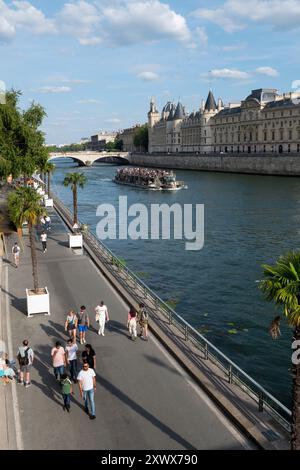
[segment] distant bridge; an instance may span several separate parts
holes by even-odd
[[[80,165],[85,166],[89,166],[93,165],[96,161],[103,161],[115,163],[122,162],[126,163],[130,163],[130,152],[91,152],[86,152],[74,152],[50,153],[49,161],[56,159],[70,158],[74,160],[79,162]]]

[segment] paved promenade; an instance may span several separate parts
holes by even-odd
[[[48,251],[44,255],[38,241],[39,286],[47,286],[50,292],[51,316],[26,317],[25,287],[32,287],[30,253],[27,236],[24,241],[25,252],[21,254],[21,262],[18,270],[4,260],[2,267],[1,328],[6,341],[15,356],[18,346],[24,338],[28,338],[36,356],[32,374],[32,386],[27,389],[15,383],[0,387],[0,398],[4,391],[6,403],[4,417],[8,434],[7,442],[3,428],[0,434],[0,448],[49,449],[165,449],[217,449],[224,450],[254,448],[229,422],[165,351],[151,335],[147,343],[138,338],[135,343],[128,338],[126,326],[128,307],[114,291],[88,257],[83,254],[78,255],[67,247],[66,228],[57,215],[52,212],[52,232],[48,238]],[[96,352],[97,361],[96,420],[90,421],[84,412],[77,385],[71,403],[71,413],[63,412],[59,387],[54,378],[50,358],[50,351],[56,341],[60,339],[65,344],[67,337],[64,331],[65,314],[69,308],[78,308],[83,304],[87,306],[92,326],[87,335],[87,342],[92,344]],[[102,299],[108,306],[111,319],[107,326],[105,338],[98,336],[95,327],[94,308]],[[8,247],[9,251],[14,240],[14,235],[9,238]],[[80,352],[84,347],[79,345]]]

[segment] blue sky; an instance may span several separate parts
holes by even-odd
[[[100,130],[117,130],[146,121],[151,96],[155,96],[159,110],[168,101],[181,101],[189,112],[198,109],[202,98],[206,99],[210,79],[216,99],[220,96],[225,103],[244,99],[253,88],[272,87],[282,92],[292,90],[293,81],[300,80],[299,64],[300,60],[300,0],[187,0],[183,1],[137,0],[50,0],[12,1],[0,0],[0,52],[1,56],[0,77],[8,87],[23,90],[22,106],[26,107],[33,99],[45,106],[48,115],[43,128],[47,136],[47,142],[56,144],[75,142]]]

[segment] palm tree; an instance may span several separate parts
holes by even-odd
[[[264,294],[266,300],[271,301],[282,308],[288,323],[294,329],[293,334],[293,343],[300,340],[300,252],[289,252],[279,258],[273,266],[267,265],[262,265],[264,272],[264,279],[260,281],[259,287]],[[291,450],[300,450],[300,364],[292,362],[292,412],[291,435]],[[280,317],[277,316],[271,324],[270,333],[276,338],[280,332],[279,327]],[[274,327],[276,331],[274,336]]]
[[[8,207],[11,220],[18,227],[22,227],[22,224],[26,222],[28,223],[31,254],[32,266],[32,270],[34,285],[34,292],[38,294],[38,283],[37,260],[35,240],[34,228],[38,220],[43,214],[43,209],[40,204],[40,197],[35,190],[29,187],[20,187],[8,195]]]
[[[53,174],[55,170],[55,165],[52,163],[48,161],[46,166],[45,169],[46,172],[48,177],[48,187],[47,192],[50,198],[50,193],[51,183],[50,185],[51,178],[51,174]]]
[[[87,179],[83,173],[67,173],[62,184],[66,187],[71,186],[71,190],[73,191],[73,216],[74,222],[73,220],[74,225],[79,223],[78,222],[78,188],[79,186],[82,190],[83,189],[85,184],[86,184]]]

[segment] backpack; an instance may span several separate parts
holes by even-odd
[[[13,253],[16,254],[20,251],[19,250],[18,246],[14,246],[13,249]]]
[[[18,358],[19,364],[20,366],[24,366],[29,365],[29,359],[28,352],[30,348],[28,347],[24,352],[24,353],[26,355],[22,356],[19,349]]]

